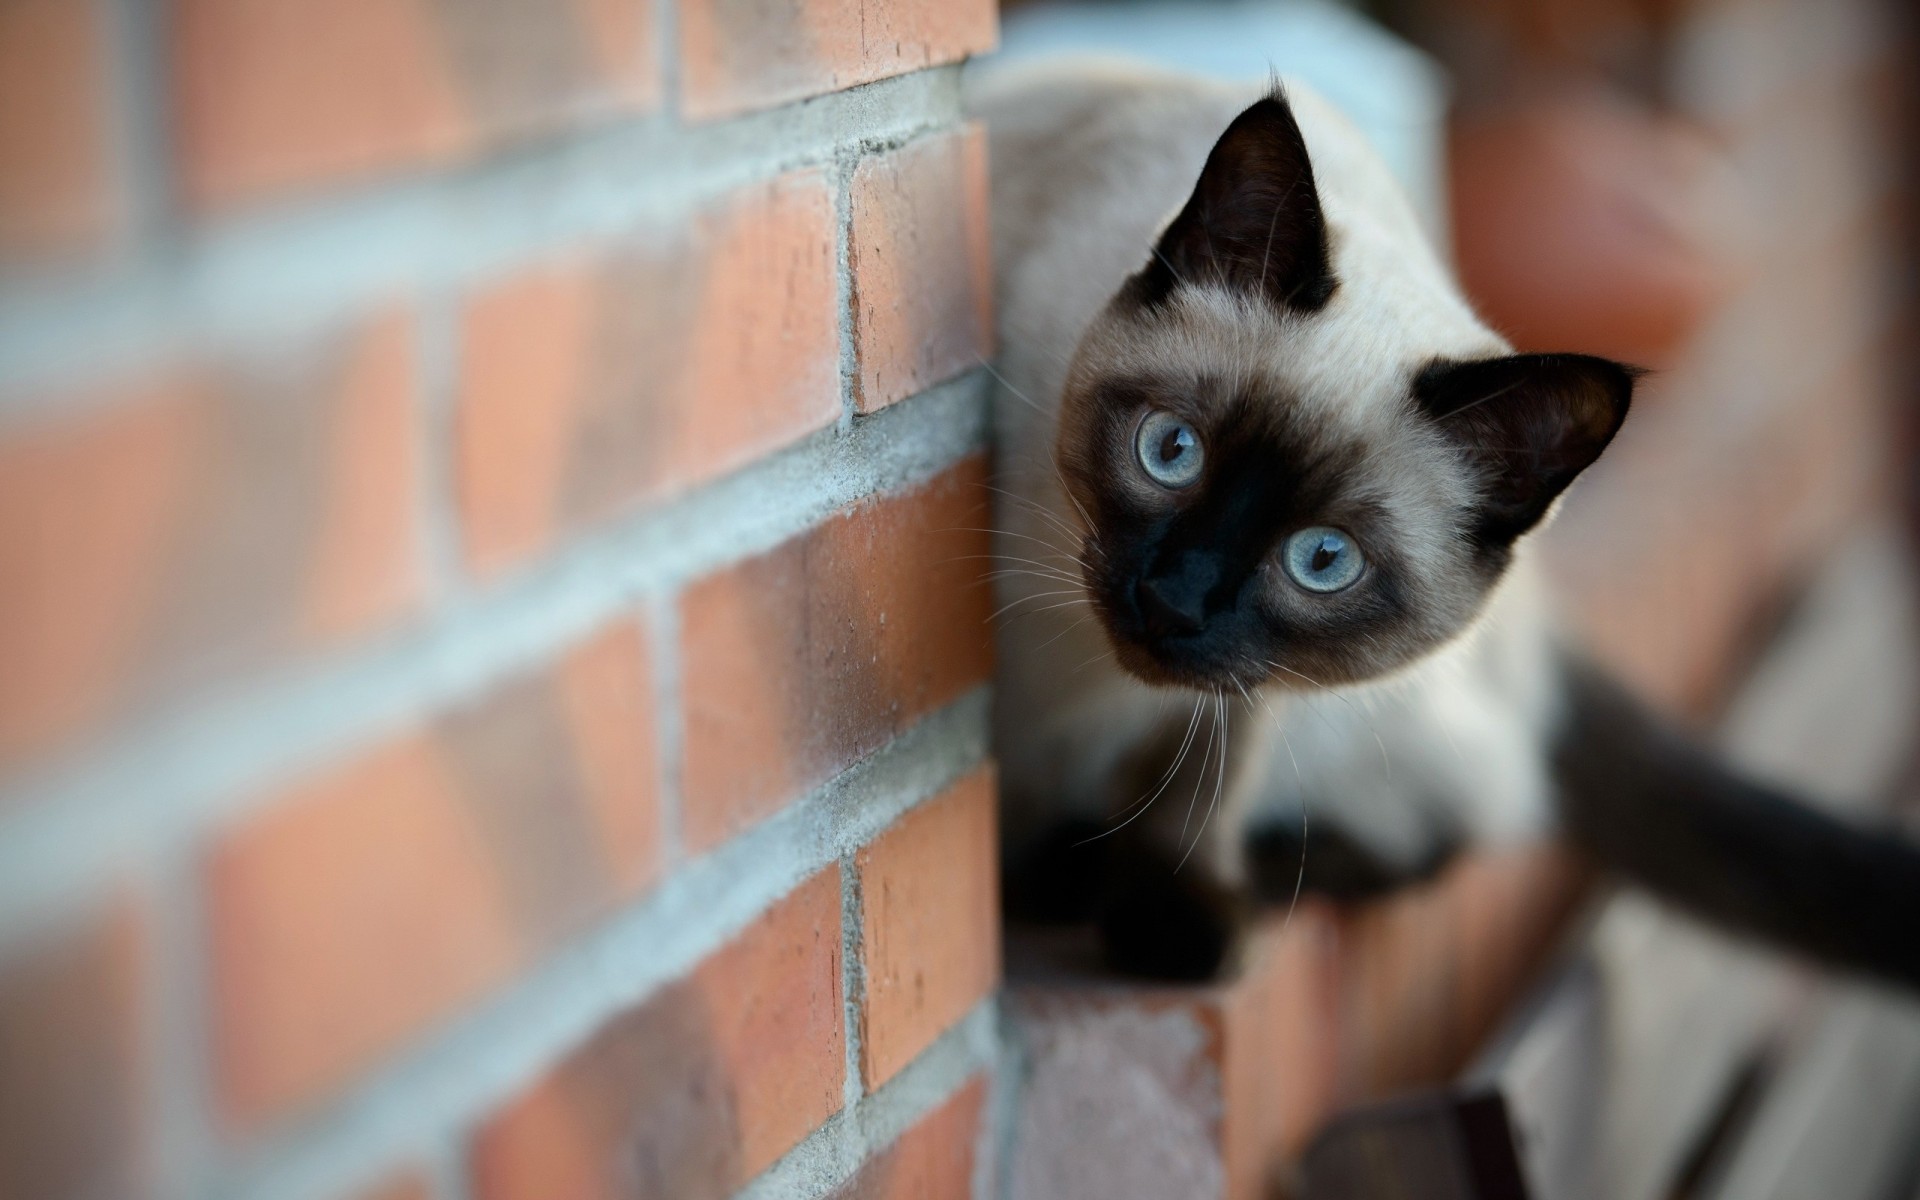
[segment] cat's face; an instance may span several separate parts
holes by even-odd
[[[1489,334],[1481,356],[1421,342],[1417,299],[1376,303],[1366,289],[1408,289],[1389,269],[1340,270],[1342,230],[1326,222],[1303,138],[1284,99],[1274,96],[1242,113],[1215,147],[1192,198],[1080,345],[1063,396],[1055,459],[1088,531],[1080,558],[1083,580],[1122,666],[1148,682],[1217,689],[1271,682],[1304,686],[1360,681],[1393,671],[1448,643],[1470,625],[1508,565],[1514,540],[1537,524],[1566,485],[1599,454],[1624,418],[1633,382],[1627,369],[1587,356],[1509,356]]]

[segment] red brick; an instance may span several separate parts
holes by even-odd
[[[0,258],[37,259],[75,250],[99,239],[117,214],[118,204],[109,180],[109,131],[101,101],[111,93],[98,5],[74,0],[11,0],[0,7]]]
[[[294,0],[182,0],[174,18],[174,100],[184,194],[193,207],[213,207],[400,170],[441,165],[604,113],[649,109],[659,93],[649,0],[513,0],[485,5],[433,5],[420,0],[349,0],[317,7]]]
[[[146,1132],[141,1116],[145,1079],[141,1033],[144,964],[139,926],[131,913],[121,908],[77,930],[65,931],[16,950],[0,962],[0,1142],[0,1195],[11,1198],[89,1196],[135,1197],[147,1194]]]
[[[77,400],[82,417],[51,420],[0,439],[0,578],[21,581],[0,589],[0,691],[0,765],[52,747],[92,724],[162,703],[176,703],[181,692],[279,661],[393,620],[418,594],[412,322],[397,313],[338,334],[250,359],[167,372]]]
[[[831,1193],[828,1200],[969,1200],[973,1196],[972,1181],[986,1088],[984,1080],[975,1079],[919,1121],[891,1145],[878,1153],[849,1181]]]
[[[691,973],[609,1024],[483,1127],[473,1146],[473,1184],[478,1200],[652,1200],[655,1196],[689,1200],[729,1196],[841,1108],[844,1071],[839,870],[833,866],[804,883]]]
[[[972,459],[911,492],[862,504],[761,556],[747,560],[693,585],[682,597],[685,838],[691,851],[703,851],[762,819],[988,676],[991,660],[988,599],[977,556],[985,554],[983,463]]]
[[[819,170],[804,170],[743,190],[678,231],[651,244],[610,247],[510,279],[474,298],[464,315],[458,458],[460,495],[469,561],[487,572],[526,559],[562,531],[706,481],[833,422],[841,412],[833,202],[826,179]]]
[[[1454,1075],[1492,1032],[1549,954],[1588,883],[1571,858],[1553,848],[1535,847],[1486,854],[1458,862],[1437,884],[1415,889],[1342,914],[1340,1098],[1375,1097],[1411,1087],[1438,1084]]]
[[[862,1016],[861,1058],[863,1078],[869,1090],[881,1086],[995,989],[1000,978],[1001,960],[994,774],[984,767],[899,821],[858,853],[862,926],[861,954],[865,987]]]
[[[548,672],[514,682],[412,734],[293,788],[218,847],[209,870],[220,1091],[227,1114],[244,1126],[283,1113],[333,1089],[652,880],[658,862],[654,734],[643,648],[634,627],[622,624],[575,650]]]
[[[684,0],[679,11],[683,106],[688,116],[698,119],[731,115],[866,83],[990,50],[997,44],[997,6],[990,0],[907,0],[878,6],[865,0],[803,0],[772,6],[743,0]]]
[[[1222,1016],[1221,1087],[1223,1121],[1220,1133],[1228,1196],[1249,1200],[1266,1195],[1272,1164],[1298,1154],[1333,1105],[1337,1087],[1340,992],[1339,944],[1331,911],[1309,898],[1263,931],[1260,958],[1225,999]]]
[[[992,260],[988,229],[986,138],[977,124],[962,131],[925,138],[893,151],[862,160],[852,181],[850,250],[857,401],[863,413],[876,410],[986,361],[992,354]]]
[[[1200,987],[1118,986],[1109,977],[1084,975],[1091,945],[1028,945],[1023,956],[1039,960],[1031,981],[1016,984],[1006,1011],[1029,1055],[1013,1189],[1020,1195],[1103,1195],[1146,1186],[1177,1195],[1203,1181],[1235,1200],[1268,1196],[1274,1168],[1301,1152],[1326,1119],[1345,1104],[1452,1078],[1527,989],[1581,895],[1586,880],[1563,854],[1534,848],[1467,860],[1436,882],[1369,905],[1343,908],[1308,897],[1289,916],[1273,915],[1254,933],[1239,975]]]

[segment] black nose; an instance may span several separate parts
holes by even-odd
[[[1199,633],[1204,626],[1201,595],[1190,592],[1183,595],[1159,581],[1145,578],[1136,585],[1136,598],[1147,632],[1154,637],[1186,636]]]

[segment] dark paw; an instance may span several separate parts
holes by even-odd
[[[1009,853],[1004,864],[1004,909],[1015,920],[1046,924],[1091,921],[1098,913],[1102,898],[1109,889],[1114,843],[1099,835],[1107,828],[1088,820],[1064,822],[1016,852]]]
[[[1456,848],[1447,844],[1436,849],[1429,857],[1409,867],[1389,861],[1337,828],[1310,829],[1303,847],[1299,827],[1275,825],[1261,828],[1250,835],[1247,850],[1255,894],[1262,903],[1284,905],[1298,892],[1318,895],[1343,903],[1357,903],[1375,899],[1433,877],[1453,856]]]
[[[1177,873],[1170,863],[1159,863],[1156,868],[1137,875],[1112,894],[1099,915],[1099,929],[1106,963],[1117,972],[1140,977],[1183,982],[1203,981],[1214,977],[1235,956],[1249,907],[1240,895],[1216,882],[1191,865]]]

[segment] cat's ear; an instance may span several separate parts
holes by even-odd
[[[1324,306],[1336,287],[1329,263],[1327,233],[1306,144],[1284,93],[1278,88],[1238,115],[1212,149],[1191,198],[1162,235],[1147,266],[1130,281],[1130,296],[1147,307],[1159,304],[1180,283],[1211,283],[1266,297],[1283,307],[1312,312]]]
[[[1526,354],[1473,362],[1437,361],[1428,365],[1413,382],[1416,405],[1480,467],[1484,489],[1475,537],[1483,545],[1504,546],[1539,522],[1555,498],[1607,447],[1627,415],[1637,371],[1603,358],[1568,354]]]

